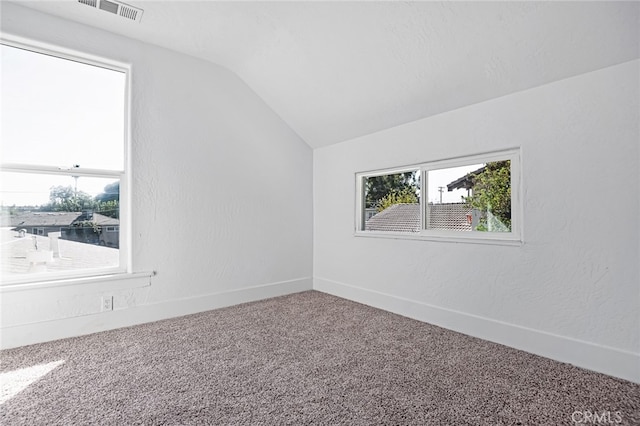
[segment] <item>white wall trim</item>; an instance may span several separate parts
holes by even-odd
[[[609,347],[495,320],[428,304],[323,278],[315,277],[313,281],[313,289],[438,326],[542,356],[634,382],[640,384],[640,354]]]
[[[238,289],[179,299],[176,299],[129,308],[61,319],[5,327],[0,330],[0,349],[5,349],[89,334],[202,312],[225,307],[304,291],[312,290],[312,277],[306,277],[297,279],[260,285]]]

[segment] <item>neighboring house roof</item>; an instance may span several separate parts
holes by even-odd
[[[385,231],[408,232],[420,232],[420,204],[394,204],[381,212],[371,217],[365,224],[365,230],[370,231]]]
[[[98,225],[105,226],[118,226],[119,224],[119,219],[99,214],[100,213],[94,213],[92,219],[90,220]]]
[[[10,226],[14,228],[43,227],[66,227],[70,226],[75,222],[85,220],[85,214],[81,212],[26,212],[10,217]],[[119,226],[119,219],[113,218],[96,213],[94,213],[91,220],[99,225],[112,226]]]
[[[459,178],[448,184],[447,183],[447,187],[448,191],[452,191],[456,189],[469,189],[473,188],[474,183],[473,178],[477,175],[483,172],[487,168],[484,166]]]
[[[80,212],[25,212],[11,217],[11,226],[16,228],[23,227],[61,227],[68,226],[83,214]]]
[[[471,214],[471,209],[464,203],[445,203],[441,204],[429,204],[429,223],[428,228],[433,229],[456,230],[471,231],[472,227],[467,215]]]
[[[375,215],[365,222],[365,230],[370,231],[420,232],[420,205],[416,203],[410,204],[395,204]],[[429,204],[429,229],[437,229],[460,230],[471,231],[472,227],[468,220],[467,216],[472,211],[463,203],[445,203],[443,204]]]

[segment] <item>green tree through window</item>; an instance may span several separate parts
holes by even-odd
[[[471,195],[465,198],[466,205],[474,209],[478,210],[483,213],[476,230],[483,231],[489,230],[495,226],[504,226],[507,232],[511,230],[511,165],[509,160],[486,163],[486,167],[480,172],[472,176],[473,186],[473,191]]]
[[[419,175],[417,170],[407,172],[377,176],[369,177],[365,178],[365,204],[366,208],[376,208],[381,211],[380,207],[383,203],[387,207],[393,204],[404,202],[418,202],[419,184]]]

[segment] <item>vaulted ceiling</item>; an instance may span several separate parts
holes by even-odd
[[[150,1],[128,0],[128,4],[145,10],[140,24],[69,0],[65,1],[15,2],[25,6],[198,57],[227,67],[241,78],[312,147],[321,147],[371,133],[418,119],[640,57],[640,3],[630,2],[278,2]]]

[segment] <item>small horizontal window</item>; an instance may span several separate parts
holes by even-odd
[[[447,239],[498,240],[520,241],[519,151],[513,150],[504,152],[472,156],[417,165],[407,168],[358,173],[356,181],[359,196],[356,235],[379,236],[401,236]]]

